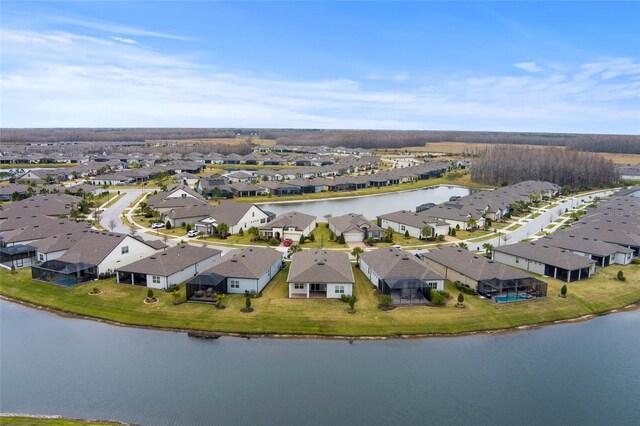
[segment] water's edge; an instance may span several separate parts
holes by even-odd
[[[194,337],[205,338],[232,337],[245,339],[254,338],[295,339],[338,340],[352,341],[357,340],[380,340],[403,339],[451,338],[485,334],[490,335],[511,333],[541,328],[554,325],[588,321],[608,314],[629,312],[640,309],[640,300],[620,308],[613,308],[600,312],[569,318],[528,324],[498,329],[484,329],[450,333],[428,333],[381,335],[367,335],[351,336],[347,335],[276,333],[255,333],[212,331],[175,327],[168,327],[123,323],[99,317],[80,314],[73,312],[41,305],[25,300],[4,295],[0,295],[0,300],[11,302],[33,309],[46,311],[65,318],[88,320],[120,327],[132,328],[189,334]]]

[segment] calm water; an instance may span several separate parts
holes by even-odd
[[[291,211],[297,211],[315,216],[321,221],[325,221],[324,216],[330,214],[337,216],[349,213],[359,213],[370,219],[374,218],[378,215],[400,210],[415,210],[416,206],[426,203],[439,204],[449,200],[450,196],[464,196],[470,193],[469,189],[460,187],[439,186],[419,190],[396,193],[389,193],[376,196],[354,198],[286,203],[268,203],[259,205],[262,209],[273,212],[277,215]]]
[[[640,311],[607,316],[585,323],[560,325],[536,330],[493,336],[357,342],[222,338],[216,341],[197,340],[178,333],[121,328],[89,321],[68,319],[1,301],[1,382],[0,405],[3,412],[54,414],[82,418],[104,418],[155,425],[258,424],[296,425],[309,424],[355,425],[410,424],[640,424]]]

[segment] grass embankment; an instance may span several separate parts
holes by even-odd
[[[33,168],[42,169],[50,169],[70,167],[78,166],[78,163],[47,163],[43,164],[29,163],[22,163],[18,164],[0,164],[0,170],[5,169],[35,169]]]
[[[43,418],[23,416],[2,416],[0,419],[0,425],[25,426],[34,426],[38,425],[55,426],[71,426],[80,425],[103,426],[108,426],[121,425],[124,423],[119,423],[104,421],[98,421],[82,420],[58,418]]]
[[[331,198],[339,198],[381,194],[412,190],[425,188],[430,186],[445,185],[454,185],[482,189],[493,188],[490,186],[471,182],[469,172],[450,172],[439,178],[420,180],[415,182],[405,183],[383,187],[373,187],[355,191],[343,192],[324,192],[305,194],[293,196],[274,196],[240,197],[235,199],[235,201],[248,202],[255,203],[260,202],[297,201],[317,200]]]
[[[600,270],[593,279],[568,284],[568,298],[557,297],[564,282],[545,278],[549,285],[547,298],[541,300],[502,304],[497,304],[471,296],[465,296],[465,309],[456,308],[454,299],[444,307],[401,307],[385,312],[378,309],[374,288],[358,268],[354,268],[356,280],[354,291],[358,299],[356,315],[347,313],[347,305],[338,300],[302,299],[288,299],[287,270],[281,271],[264,290],[263,296],[252,301],[255,313],[244,314],[239,311],[244,305],[243,295],[228,295],[227,309],[219,310],[210,305],[189,303],[174,306],[172,295],[158,291],[154,291],[160,302],[149,305],[143,303],[147,288],[115,284],[114,280],[91,282],[68,289],[31,280],[28,268],[12,276],[8,271],[0,271],[0,294],[50,308],[131,325],[234,333],[345,336],[389,336],[405,334],[456,333],[507,328],[574,318],[620,308],[640,301],[640,266],[630,265],[624,267],[615,266]],[[614,278],[618,270],[623,270],[628,281],[622,283]],[[97,296],[87,295],[93,287],[98,287],[104,292]],[[447,288],[455,299],[459,293],[447,282]]]

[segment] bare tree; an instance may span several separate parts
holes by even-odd
[[[113,232],[113,231],[117,225],[117,223],[115,219],[111,219],[108,223],[108,227],[111,232]]]

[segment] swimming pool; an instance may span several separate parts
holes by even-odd
[[[521,293],[519,294],[514,294],[502,295],[494,296],[493,299],[495,302],[500,303],[512,302],[517,301],[529,299],[533,298],[533,296],[526,293]]]

